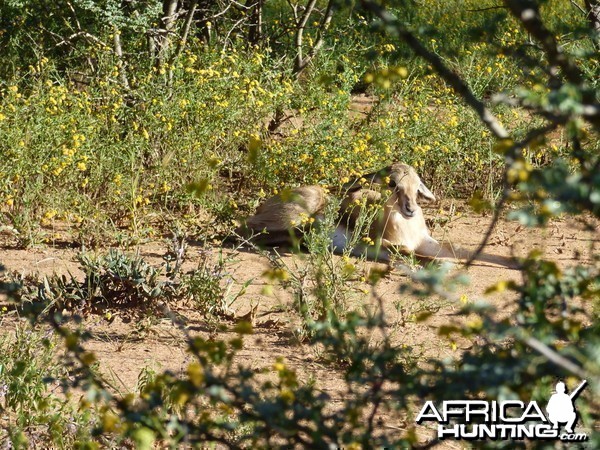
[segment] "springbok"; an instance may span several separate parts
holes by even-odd
[[[386,262],[390,260],[394,249],[428,259],[445,259],[468,260],[473,255],[469,251],[438,242],[431,236],[418,200],[435,201],[435,197],[425,185],[412,167],[402,163],[396,163],[384,169],[343,186],[343,197],[339,211],[338,224],[331,238],[333,251],[340,253],[349,250],[354,256],[365,255],[369,258]],[[269,245],[289,244],[293,239],[301,237],[306,227],[301,226],[321,221],[330,197],[323,187],[315,185],[299,187],[267,199],[238,231],[245,234],[258,232],[258,242]],[[352,242],[352,236],[364,211],[381,204],[382,209],[369,226],[370,245]],[[477,260],[509,267],[516,267],[513,259],[482,253],[477,256]],[[385,192],[375,186],[386,187]]]

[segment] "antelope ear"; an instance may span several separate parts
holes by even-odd
[[[420,182],[418,189],[418,194],[424,198],[425,199],[431,201],[435,201],[436,199],[435,197],[429,189],[425,186],[423,182]]]

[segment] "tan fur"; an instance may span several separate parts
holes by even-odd
[[[401,163],[396,163],[378,172],[367,175],[344,186],[344,193],[339,212],[339,224],[332,238],[332,245],[336,251],[342,251],[346,248],[363,208],[367,208],[371,205],[382,205],[382,209],[371,225],[369,232],[372,239],[380,245],[382,249],[373,257],[380,260],[390,260],[390,250],[394,248],[428,258],[468,260],[472,255],[469,251],[454,248],[449,245],[442,245],[430,236],[422,210],[418,203],[419,197],[433,202],[436,198],[423,183],[413,168]],[[266,231],[269,235],[262,241],[273,245],[284,243],[292,237],[291,229],[300,230],[299,224],[306,223],[306,218],[314,218],[318,220],[327,204],[327,195],[324,189],[319,186],[306,186],[293,189],[266,200],[246,222],[247,229],[253,232]],[[476,259],[513,268],[514,264],[510,259],[498,256],[483,254]],[[354,254],[370,254],[372,249],[361,245],[350,250]]]
[[[276,231],[287,230],[301,224],[303,216],[308,217],[314,217],[323,211],[327,203],[327,197],[323,188],[319,186],[304,186],[285,191],[268,199],[262,204],[258,208],[255,214],[247,219],[246,224],[249,229],[256,231],[261,231],[265,229],[268,231]]]

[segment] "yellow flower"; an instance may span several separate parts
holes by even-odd
[[[44,215],[44,218],[49,220],[53,218],[57,215],[57,211],[53,209],[52,210],[48,210]]]

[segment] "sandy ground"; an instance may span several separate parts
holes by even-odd
[[[254,320],[255,333],[245,339],[245,346],[239,355],[246,365],[256,368],[270,367],[278,356],[297,371],[301,380],[316,379],[317,386],[331,395],[333,404],[341,400],[343,382],[340,374],[322,363],[316,350],[296,339],[294,329],[298,317],[290,310],[293,300],[292,293],[277,284],[270,296],[263,293],[267,281],[262,275],[270,266],[267,258],[252,251],[241,251],[228,267],[239,285],[248,280],[253,280],[245,293],[231,306],[238,317],[248,313],[254,304],[259,306]],[[140,371],[146,367],[157,371],[168,370],[183,371],[192,358],[187,352],[183,333],[166,318],[145,322],[116,319],[109,324],[103,317],[91,315],[85,322],[95,337],[86,344],[99,358],[101,371],[117,390],[124,392],[135,389]],[[382,299],[389,322],[393,324],[391,334],[396,344],[412,345],[421,356],[458,356],[460,351],[468,346],[470,342],[458,342],[454,345],[437,334],[439,326],[456,320],[453,315],[460,305],[439,299],[415,299],[399,292],[399,285],[410,281],[400,270],[395,270],[378,283],[376,290]],[[535,248],[542,251],[545,257],[565,266],[588,260],[599,242],[598,226],[594,231],[585,231],[580,224],[571,220],[557,220],[545,229],[527,229],[514,222],[501,221],[491,236],[486,252],[499,255],[524,255]],[[77,267],[76,249],[46,247],[23,250],[0,245],[0,261],[10,270],[26,274],[70,273],[81,275]],[[470,249],[476,248],[492,218],[465,213],[452,218],[441,226],[432,224],[433,237]],[[520,272],[484,263],[477,263],[466,271],[471,283],[458,293],[470,300],[484,297],[485,289],[500,280],[518,279]],[[202,316],[190,305],[177,305],[176,312],[184,318],[189,333],[225,338],[227,333],[215,332]],[[138,252],[152,264],[160,264],[167,247],[167,243],[156,242],[129,249]],[[487,298],[499,307],[499,314],[510,314],[514,298],[507,292]],[[202,249],[190,243],[185,269],[193,269],[199,262]],[[419,311],[433,305],[440,308],[427,321],[417,323],[413,318]],[[378,306],[376,300],[365,301],[365,296],[356,294],[356,303],[348,305],[350,309]],[[442,217],[453,205],[447,201],[441,208],[426,211],[426,217]],[[302,257],[286,254],[282,258],[289,267],[302,263]],[[4,334],[14,328],[14,321],[4,320],[2,324]],[[375,263],[365,263],[364,272],[373,266],[384,267]],[[448,443],[447,448],[460,448],[459,444]],[[399,431],[406,425],[397,423]],[[215,248],[211,250],[215,255],[219,249]]]

